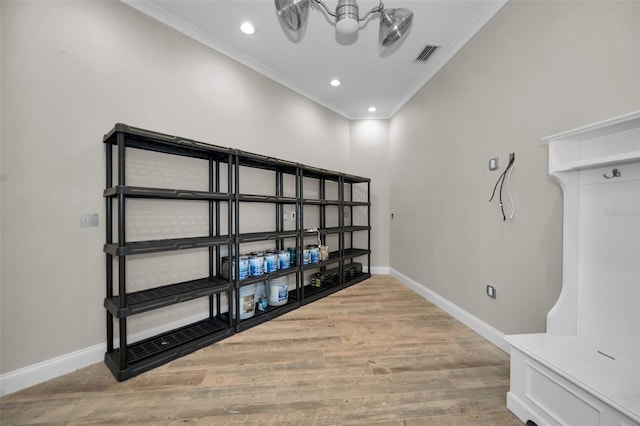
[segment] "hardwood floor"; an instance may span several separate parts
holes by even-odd
[[[183,423],[221,425],[249,424],[302,425],[347,425],[351,424],[410,425],[523,425],[506,407],[505,400],[509,385],[509,356],[390,276],[375,276],[366,281],[125,382],[117,383],[104,364],[99,363],[0,399],[0,424],[5,425],[32,424],[168,424]]]

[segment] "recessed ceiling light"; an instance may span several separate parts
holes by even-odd
[[[377,109],[375,108],[377,107],[371,106],[368,108],[369,113],[370,112],[376,112]]]
[[[243,33],[247,35],[252,35],[255,33],[255,29],[253,25],[249,22],[244,22],[241,26],[240,28]]]
[[[341,85],[341,81],[338,79],[332,79],[330,82],[331,86],[332,86],[336,87]]]

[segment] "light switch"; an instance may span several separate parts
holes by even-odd
[[[81,219],[80,226],[83,227],[97,227],[99,223],[99,221],[98,214],[83,214],[82,216],[81,214]]]

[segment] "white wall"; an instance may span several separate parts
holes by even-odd
[[[373,273],[388,273],[389,257],[389,188],[390,172],[389,149],[389,120],[355,120],[350,122],[350,150],[351,166],[354,174],[371,178],[372,201],[371,216],[372,227],[371,236],[371,245],[376,248],[372,253],[371,260]],[[354,219],[358,219],[356,210]],[[367,246],[359,243],[358,247]],[[377,271],[375,267],[382,267]]]
[[[391,224],[391,267],[504,333],[544,332],[546,314],[557,298],[561,287],[562,203],[560,189],[547,175],[547,150],[540,139],[545,136],[635,110],[640,109],[640,2],[575,2],[511,1],[390,121],[391,174],[390,205],[395,217]],[[503,222],[497,203],[488,201],[495,182],[507,163],[510,151],[517,155],[511,184],[517,210],[513,220]],[[501,169],[496,172],[488,172],[487,161],[494,156],[500,156]],[[486,283],[497,286],[497,300],[485,296]]]
[[[119,2],[1,2],[2,76],[2,128],[1,133],[2,201],[1,326],[0,373],[4,373],[105,342],[104,271],[104,155],[102,136],[117,122],[350,173],[363,170],[350,162],[350,125],[347,120],[235,62],[179,34]],[[182,252],[168,257],[175,266],[201,268],[201,259],[186,258]],[[80,229],[80,214],[100,213],[100,227]],[[149,257],[143,270],[152,271],[165,263]],[[145,280],[159,279],[161,267],[152,278],[139,273],[132,277],[142,284]],[[388,204],[384,190],[373,198],[382,205]],[[194,170],[193,180],[199,176],[195,167],[185,158],[184,169]],[[388,257],[376,255],[381,265],[388,266]],[[195,273],[186,269],[174,271],[179,276]],[[155,323],[143,318],[139,328]],[[203,225],[195,218],[195,227]]]

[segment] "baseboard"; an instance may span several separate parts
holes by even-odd
[[[83,349],[28,366],[0,375],[0,397],[63,375],[91,365],[103,361],[106,349],[106,342]],[[173,322],[134,333],[129,336],[130,341],[138,341],[168,330],[174,329],[201,319],[209,313],[203,312]],[[120,339],[115,339],[114,344],[117,348]]]
[[[478,318],[424,286],[390,267],[390,274],[396,278],[405,285],[426,299],[433,303],[470,328],[506,353],[510,353],[510,347],[505,340],[504,334]]]
[[[523,403],[519,397],[512,392],[510,390],[507,394],[507,407],[518,419],[524,423],[530,420],[535,422],[536,425],[541,426],[549,426],[546,422],[538,416],[538,414],[531,410],[527,405]]]
[[[45,381],[77,370],[84,367],[100,362],[104,356],[106,344],[99,344],[93,346],[60,356],[35,364],[0,375],[0,396],[10,394]]]
[[[370,273],[373,275],[389,275],[390,273],[390,268],[387,266],[382,267],[378,267],[372,266],[370,269]]]

